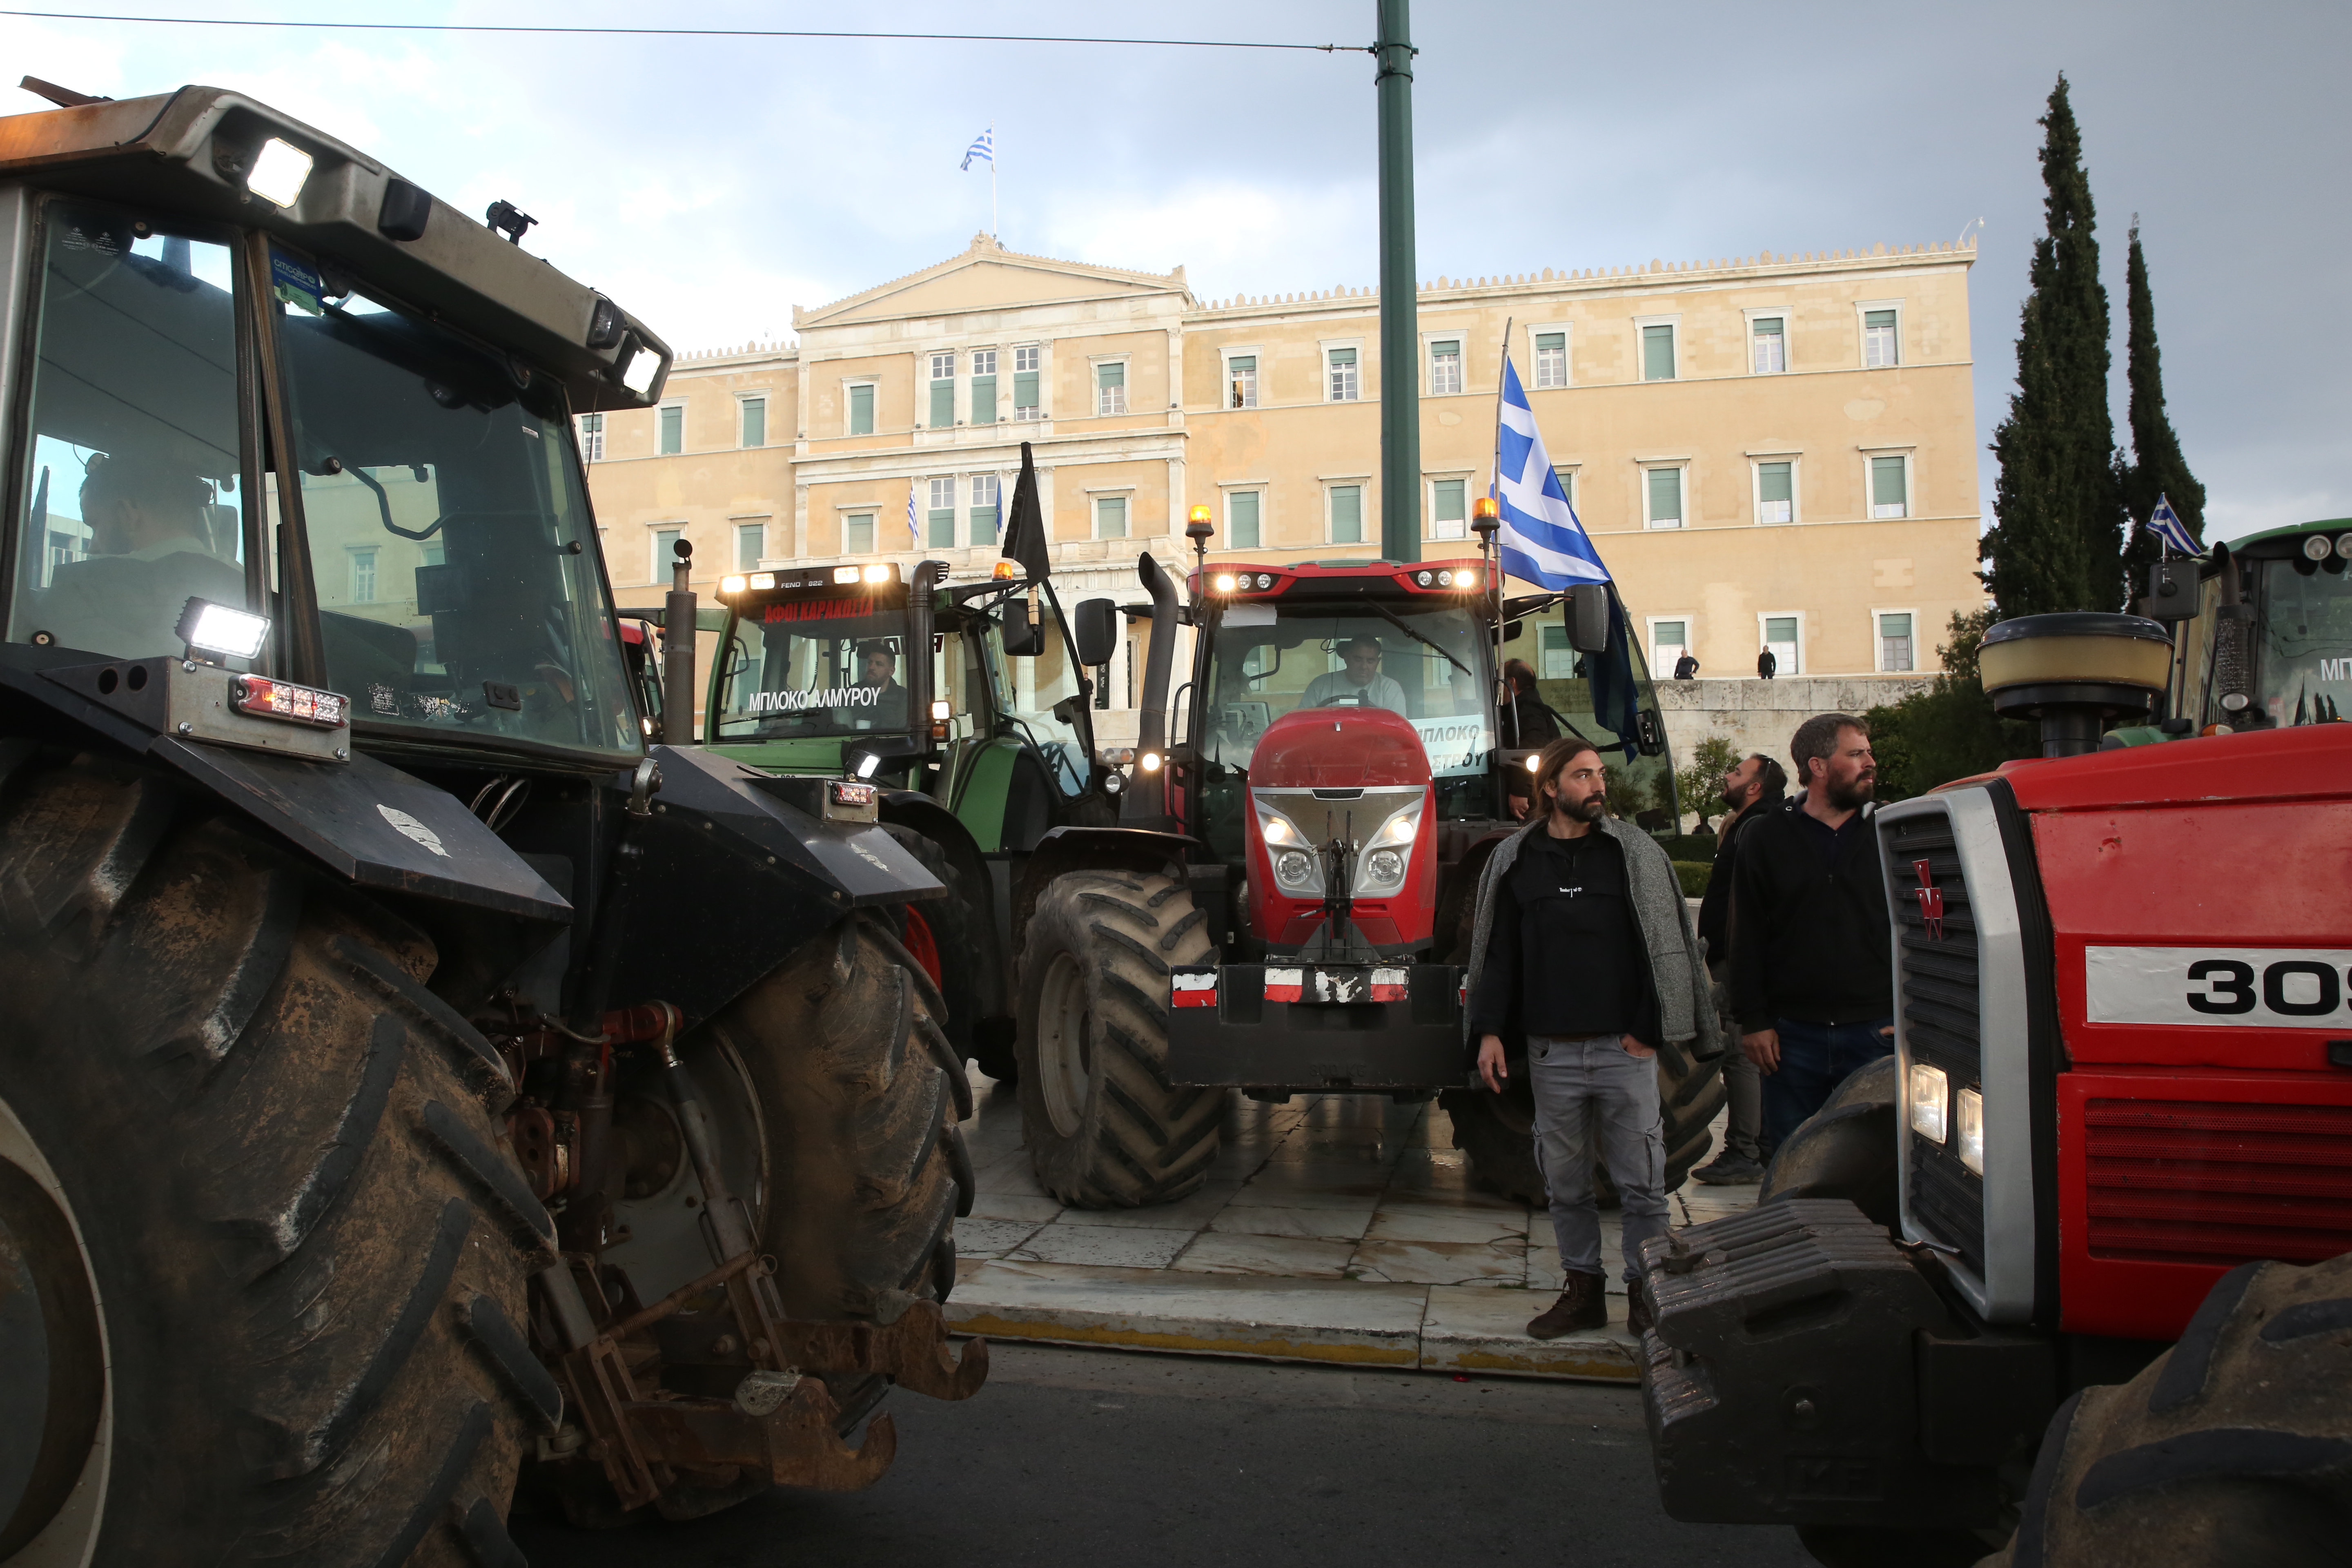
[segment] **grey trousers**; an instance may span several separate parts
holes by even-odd
[[[1728,1004],[1724,963],[1710,961],[1711,994],[1717,1010],[1726,1047],[1722,1070],[1727,1091],[1728,1113],[1726,1139],[1728,1152],[1762,1164],[1770,1152],[1760,1148],[1761,1115],[1761,1079],[1758,1068],[1739,1047],[1740,1030]]]
[[[1624,1051],[1618,1035],[1579,1037],[1528,1037],[1528,1065],[1534,1106],[1534,1142],[1563,1268],[1567,1272],[1602,1273],[1600,1219],[1592,1188],[1595,1145],[1621,1197],[1624,1279],[1638,1280],[1640,1243],[1667,1232],[1662,1121],[1654,1058],[1636,1058]]]

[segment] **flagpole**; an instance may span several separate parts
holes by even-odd
[[[1499,697],[1506,701],[1514,696],[1505,670],[1505,573],[1498,529],[1493,556],[1493,586],[1496,608],[1496,678]],[[1490,496],[1495,498],[1499,512],[1499,451],[1504,391],[1508,373],[1510,334],[1516,318],[1507,316],[1498,367],[1494,448],[1490,469]],[[1500,735],[1500,710],[1498,706],[1497,739]],[[1514,740],[1522,738],[1516,733],[1516,723]]]
[[[990,130],[991,151],[990,164],[992,196],[992,214],[991,237],[1001,244],[1001,237],[998,226],[997,163],[993,147],[992,124]]]

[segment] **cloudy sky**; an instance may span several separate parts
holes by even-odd
[[[1415,16],[1419,271],[1427,278],[1948,239],[1985,220],[1971,289],[1979,437],[2007,409],[2030,247],[2042,223],[2035,116],[2062,68],[2083,121],[2116,320],[2117,434],[2121,439],[2124,231],[2138,212],[2153,275],[2171,413],[2221,534],[2352,512],[2352,311],[2344,300],[2352,218],[2341,187],[2352,126],[2340,106],[2352,9],[2341,4],[1973,0],[1973,4],[1575,5],[1502,0],[1423,0]],[[792,305],[820,303],[958,253],[988,220],[987,178],[956,169],[965,144],[992,123],[1000,150],[1003,240],[1013,248],[1161,271],[1181,262],[1203,299],[1377,280],[1371,64],[1366,55],[1034,44],[451,36],[171,26],[0,16],[0,61],[87,91],[129,97],[197,80],[247,90],[375,153],[466,211],[508,197],[542,220],[529,247],[621,300],[683,348],[788,336]],[[824,5],[805,0],[600,0],[295,5],[278,0],[117,8],[247,17],[1154,35],[1360,46],[1372,33],[1372,0],[1200,0],[1181,11],[1045,0]],[[9,88],[9,110],[39,107]]]

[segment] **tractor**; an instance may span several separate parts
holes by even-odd
[[[189,1560],[372,1564],[519,1562],[504,1523],[518,1484],[582,1522],[699,1516],[773,1486],[864,1487],[896,1451],[890,1417],[868,1415],[892,1384],[958,1399],[985,1376],[985,1347],[950,1354],[941,1310],[973,1182],[959,1133],[971,1088],[940,1026],[947,1006],[903,943],[911,909],[945,890],[875,822],[874,787],[851,777],[798,795],[699,748],[649,743],[583,481],[574,415],[652,405],[672,354],[635,317],[520,248],[527,219],[502,202],[478,225],[368,154],[239,93],[202,86],[116,102],[27,81],[57,108],[0,119],[0,402],[7,628],[0,645],[0,983],[15,999],[0,1078],[0,1560],[119,1565]],[[691,595],[676,595],[665,625],[692,624]]]
[[[1994,624],[1979,668],[1997,710],[2040,721],[2042,754],[1874,812],[1893,928],[1896,1051],[1851,1078],[1777,1154],[1755,1210],[1644,1245],[1656,1325],[1642,1347],[1647,1418],[1666,1510],[1685,1521],[1790,1523],[1825,1564],[1972,1563],[2012,1537],[2005,1563],[2336,1563],[2352,1530],[2345,1480],[2352,1394],[2344,1349],[2352,1322],[2352,733],[2340,710],[2352,688],[2352,519],[2265,531],[2200,559],[2155,563],[2137,615],[2042,615]]]

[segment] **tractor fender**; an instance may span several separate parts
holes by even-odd
[[[1207,852],[1205,844],[1194,836],[1141,828],[1065,826],[1052,828],[1041,837],[1022,871],[1012,901],[1011,952],[1019,954],[1037,898],[1054,879],[1068,872],[1084,869],[1126,869],[1150,876],[1176,866],[1175,875],[1181,879],[1186,855]]]
[[[96,670],[172,661],[94,661],[80,652],[42,658],[43,650],[19,647],[0,658],[0,733],[13,733],[6,745],[26,749],[42,742],[110,745],[164,766],[286,840],[335,874],[373,891],[448,902],[552,925],[571,922],[572,907],[543,877],[450,794],[364,752],[332,762],[179,738],[142,721],[128,696],[111,703],[99,694]]]

